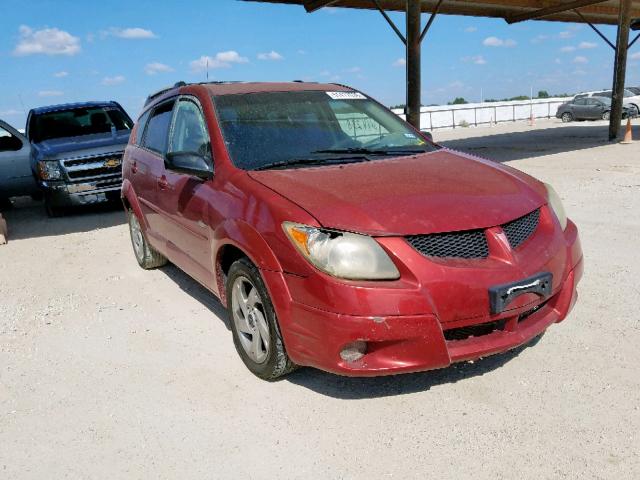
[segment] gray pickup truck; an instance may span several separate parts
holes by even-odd
[[[67,207],[119,199],[122,177],[121,165],[123,152],[128,142],[133,122],[121,106],[115,102],[86,102],[35,108],[28,113],[26,135],[30,145],[31,153],[30,168],[40,193],[43,197],[48,215],[57,216]]]

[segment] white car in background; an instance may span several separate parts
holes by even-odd
[[[623,104],[628,107],[633,106],[636,111],[636,115],[640,115],[640,95],[636,94],[632,91],[625,88],[624,93],[624,100]],[[612,90],[602,90],[598,91],[584,92],[576,95],[574,98],[575,99],[591,97],[603,97],[611,99],[612,97]]]

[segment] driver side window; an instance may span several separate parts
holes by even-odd
[[[23,145],[21,140],[12,134],[8,131],[1,127],[0,128],[0,152],[13,151],[17,151],[22,149]]]
[[[193,101],[187,100],[179,100],[175,115],[173,131],[169,149],[170,152],[186,152],[195,153],[211,160],[211,150],[209,137],[204,118],[199,108]]]

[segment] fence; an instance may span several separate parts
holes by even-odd
[[[516,101],[494,102],[445,106],[427,107],[421,107],[421,129],[426,130],[433,130],[443,128],[454,128],[470,126],[487,125],[502,122],[514,122],[518,120],[529,120],[532,114],[537,118],[550,118],[556,114],[558,106],[570,99],[568,98],[555,98],[551,99],[536,99],[532,101]],[[400,110],[393,111],[404,118],[404,113]]]

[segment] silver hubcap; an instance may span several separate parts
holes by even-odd
[[[144,241],[140,225],[137,219],[134,214],[131,214],[130,219],[130,230],[132,242],[135,254],[138,259],[143,259],[144,255]]]
[[[269,353],[270,337],[268,323],[264,313],[264,307],[260,296],[256,288],[250,280],[243,276],[239,276],[234,282],[232,289],[232,307],[233,319],[241,345],[248,356],[256,363],[263,363],[267,358]]]

